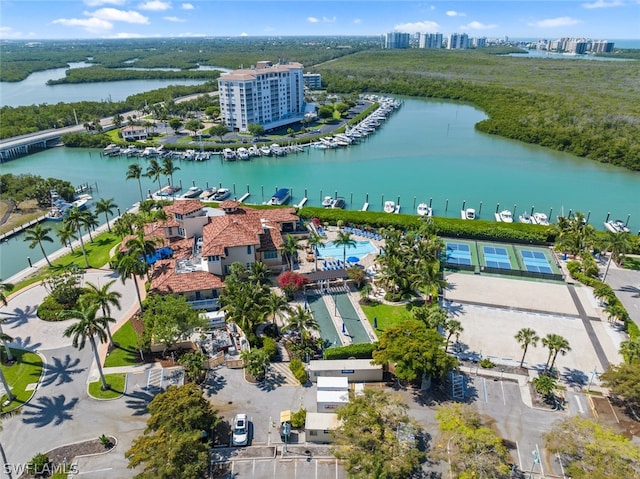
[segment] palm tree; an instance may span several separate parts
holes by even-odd
[[[175,185],[174,184],[173,177],[173,173],[181,169],[175,165],[174,167],[173,160],[169,157],[164,157],[162,166],[163,174],[169,178],[171,186]]]
[[[445,322],[444,326],[444,330],[447,331],[447,336],[446,340],[445,351],[447,350],[451,337],[455,335],[456,337],[465,330],[464,329],[460,321],[454,319],[450,319]]]
[[[624,323],[626,323],[629,319],[629,315],[626,309],[618,300],[614,302],[610,303],[602,310],[608,315],[609,322],[613,323],[616,319]]]
[[[0,340],[3,344],[4,347],[7,354],[7,360],[10,364],[14,359],[14,357],[7,343],[13,341],[14,338],[10,336],[3,332],[1,326],[0,329]],[[0,324],[6,320],[6,318],[3,318],[0,320]]]
[[[102,198],[95,204],[95,211],[97,215],[104,213],[105,215],[106,221],[108,228],[109,233],[111,233],[111,230],[109,222],[109,215],[113,216],[114,214],[113,210],[118,206],[113,202],[113,198],[104,199]]]
[[[556,380],[552,377],[546,374],[542,374],[532,380],[532,382],[537,392],[546,398],[553,398],[557,386]]]
[[[276,322],[280,312],[283,311],[291,311],[290,307],[285,297],[279,295],[272,291],[266,299],[265,306],[265,312],[273,316],[273,321]]]
[[[120,276],[122,282],[124,285],[127,279],[132,279],[133,281],[140,307],[142,310],[142,300],[136,276],[143,277],[147,273],[148,269],[147,263],[127,254],[121,254],[116,257],[113,268]]]
[[[147,256],[153,256],[156,252],[157,247],[161,241],[161,239],[156,237],[149,239],[145,238],[143,231],[139,231],[137,236],[128,240],[125,244],[125,246],[128,250],[128,254],[136,258],[142,258],[141,261],[146,261]]]
[[[551,333],[548,333],[546,337],[542,339],[542,345],[549,349],[549,355],[545,367],[545,369],[549,371],[553,370],[558,353],[564,355],[571,350],[569,343],[566,339],[559,335]]]
[[[318,247],[323,246],[325,243],[324,238],[316,232],[312,232],[308,238],[307,243],[312,249],[314,254],[315,264],[315,271],[319,270],[318,269],[317,265],[318,263]]]
[[[96,214],[89,210],[82,210],[81,221],[84,227],[86,228],[90,238],[90,242],[93,243],[93,239],[91,231],[96,228],[99,224]]]
[[[160,180],[161,176],[164,171],[162,167],[158,162],[157,158],[151,158],[148,165],[147,170],[143,176],[149,177],[153,182],[158,181],[159,188],[157,189],[161,190],[162,188]]]
[[[288,317],[287,324],[283,327],[283,331],[296,331],[300,333],[302,337],[306,337],[313,331],[319,331],[320,328],[318,323],[310,312],[305,309],[300,305],[296,305],[293,310],[292,314]]]
[[[2,384],[6,392],[7,396],[7,402],[11,402],[15,399],[15,395],[12,392],[12,391],[7,382],[3,372],[1,368],[0,369],[0,381]]]
[[[1,279],[0,280],[0,301],[5,307],[8,304],[6,294],[7,293],[13,290],[14,286],[13,284],[9,283],[3,283]]]
[[[138,181],[140,193],[141,202],[145,201],[144,200],[141,184],[142,170],[141,166],[136,163],[129,165],[127,171],[126,180],[132,179],[136,179]]]
[[[620,265],[624,259],[626,253],[630,251],[632,244],[631,234],[628,232],[624,232],[614,233],[610,231],[607,231],[606,236],[602,243],[603,248],[611,253],[608,260],[602,281],[605,281],[608,273],[611,261],[613,261],[617,264]]]
[[[287,234],[284,241],[283,250],[288,259],[291,271],[293,268],[294,257],[296,256],[298,250],[301,250],[303,247],[299,243],[299,239],[289,234]]]
[[[343,247],[343,264],[346,264],[346,248],[356,248],[356,241],[351,238],[351,233],[340,230],[338,231],[336,239],[333,240],[334,245]]]
[[[42,242],[44,241],[49,242],[53,242],[53,240],[49,234],[52,228],[43,227],[39,222],[36,225],[26,231],[25,237],[24,241],[30,241],[29,248],[32,249],[39,246],[43,255],[46,260],[49,267],[52,267],[51,263],[44,249]]]
[[[521,361],[520,367],[522,368],[527,350],[530,344],[536,347],[538,342],[540,338],[534,330],[530,328],[524,328],[519,330],[515,336],[518,343],[520,343],[523,350],[523,355]]]
[[[75,253],[72,245],[72,241],[78,239],[74,231],[70,228],[68,224],[63,224],[61,228],[56,231],[57,236],[63,246],[69,246],[71,250],[71,253]]]
[[[97,348],[95,336],[103,343],[107,338],[106,328],[109,322],[116,322],[113,318],[103,316],[101,317],[96,317],[99,306],[88,301],[84,298],[81,298],[76,305],[76,309],[63,311],[61,317],[68,319],[77,319],[80,321],[64,330],[63,336],[73,338],[73,346],[81,350],[85,347],[87,337],[89,340],[94,354],[94,358],[97,364],[100,377],[102,384],[102,390],[108,390],[110,387],[105,378]]]
[[[244,363],[247,372],[253,377],[259,380],[264,378],[266,375],[266,371],[270,363],[269,354],[263,349],[254,348],[250,350],[246,349],[241,352],[240,356]]]
[[[111,306],[121,309],[120,301],[121,293],[117,291],[109,291],[110,287],[116,282],[113,280],[100,287],[88,281],[85,285],[85,291],[81,296],[91,303],[96,304],[101,308],[103,316],[111,316]],[[112,348],[115,344],[113,340],[109,325],[107,324],[106,330],[109,341],[109,347]]]
[[[625,358],[626,363],[631,364],[637,359],[640,358],[640,338],[633,338],[635,339],[626,340],[621,342],[619,350],[620,354]]]
[[[83,212],[75,206],[69,210],[68,214],[64,217],[63,221],[65,226],[76,231],[81,243],[81,247],[83,254],[85,262],[86,268],[90,268],[82,234],[80,228],[83,223]]]
[[[263,285],[271,283],[271,280],[269,279],[270,271],[268,267],[263,263],[258,261],[251,264],[248,279],[256,284]]]

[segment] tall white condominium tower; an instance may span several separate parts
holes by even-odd
[[[226,126],[233,130],[247,133],[249,124],[261,124],[265,130],[272,129],[296,122],[304,117],[304,94],[303,65],[295,62],[288,63],[282,62],[274,65],[271,61],[261,61],[248,69],[239,69],[222,76],[218,80],[221,117]]]
[[[410,37],[409,33],[394,32],[390,32],[385,35],[385,49],[404,49],[409,48]]]
[[[469,48],[469,42],[468,35],[463,33],[463,34],[454,33],[449,35],[447,47],[449,49],[465,49]]]
[[[433,49],[437,49],[442,48],[443,42],[443,35],[440,33],[421,33],[419,41],[419,48]]]

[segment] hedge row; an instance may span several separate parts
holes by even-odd
[[[289,367],[291,371],[299,382],[303,385],[306,383],[308,378],[306,370],[301,360],[297,358],[293,358],[290,362]]]
[[[363,359],[372,359],[372,352],[377,348],[377,343],[360,343],[356,344],[353,344],[346,346],[327,348],[324,352],[324,360],[346,359],[350,358]]]

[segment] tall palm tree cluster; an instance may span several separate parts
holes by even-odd
[[[544,371],[549,374],[553,371],[558,354],[565,356],[571,349],[570,345],[568,340],[558,334],[550,333],[543,338],[539,337],[535,330],[528,328],[523,328],[516,333],[515,338],[520,345],[523,350],[523,354],[520,365],[522,368],[529,346],[537,347],[538,341],[541,341],[541,344],[548,349],[548,357],[545,366]]]
[[[381,268],[379,275],[379,280],[388,291],[392,292],[394,296],[401,297],[412,295],[417,290],[424,291],[429,298],[436,298],[446,284],[441,275],[439,254],[444,246],[442,240],[433,233],[430,225],[425,224],[416,231],[401,232],[394,229],[389,229],[381,232],[385,242],[384,253],[378,256],[377,261]]]
[[[142,171],[142,167],[137,163],[129,164],[125,179],[134,179],[138,182],[140,197],[140,201],[143,202],[145,198],[142,189],[141,178],[144,177],[150,178],[154,182],[158,182],[158,190],[162,189],[162,185],[161,181],[162,175],[166,176],[169,182],[169,185],[174,186],[173,176],[176,171],[180,170],[180,168],[174,165],[173,160],[167,157],[161,163],[155,158],[150,159],[145,172]]]

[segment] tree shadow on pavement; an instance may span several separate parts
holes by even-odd
[[[227,382],[226,378],[220,375],[216,374],[212,371],[209,371],[207,378],[201,387],[209,397],[216,394],[226,386]]]
[[[63,360],[53,356],[50,363],[47,363],[44,376],[41,384],[42,386],[59,385],[72,382],[74,380],[73,375],[86,371],[86,368],[80,368],[74,369],[80,362],[79,358],[72,359],[68,353]]]
[[[286,382],[286,378],[282,374],[270,372],[264,379],[264,380],[257,384],[257,386],[260,390],[268,392],[274,390],[279,387],[283,386]]]
[[[4,311],[0,312],[0,317],[8,317],[3,323],[3,325],[11,325],[12,329],[27,323],[29,319],[37,319],[37,306],[28,305],[25,309],[16,308],[11,312]]]
[[[577,387],[581,388],[586,385],[589,378],[583,371],[576,369],[567,368],[565,367],[563,372],[560,375],[562,379],[568,386],[573,387]]]
[[[123,395],[126,397],[125,403],[127,407],[133,410],[132,415],[137,416],[145,415],[148,411],[148,405],[158,393],[162,392],[162,388],[153,387],[146,389],[140,389],[131,393],[127,392]]]
[[[73,419],[71,411],[78,402],[78,398],[73,398],[67,403],[65,403],[66,399],[64,395],[51,397],[40,397],[35,401],[39,404],[29,403],[25,404],[24,408],[22,421],[26,424],[33,424],[38,428],[46,426],[52,423],[59,426],[62,422]]]
[[[32,339],[31,336],[24,337],[26,338],[16,337],[10,344],[11,346],[20,349],[32,351],[36,352],[35,351],[42,346],[42,343],[31,343]]]

